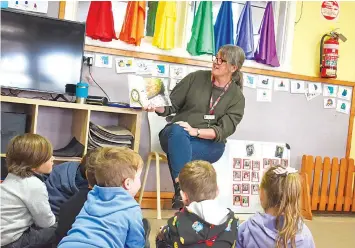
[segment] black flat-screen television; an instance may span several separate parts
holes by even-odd
[[[85,24],[81,23],[63,20],[9,10],[1,10],[1,63],[0,67],[1,87],[55,93],[65,93],[65,84],[77,84],[81,80],[81,75],[85,37]]]

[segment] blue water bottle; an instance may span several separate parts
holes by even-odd
[[[88,83],[82,82],[78,82],[76,86],[76,103],[83,104],[84,104],[88,96],[88,87],[89,87]]]

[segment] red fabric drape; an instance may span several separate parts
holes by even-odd
[[[89,10],[86,22],[86,35],[91,38],[100,40],[106,42],[112,41],[112,39],[117,39],[115,32],[114,26],[114,22],[112,10],[112,5],[111,1],[91,1]]]

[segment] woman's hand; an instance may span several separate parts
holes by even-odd
[[[143,110],[148,111],[146,112],[151,112],[164,113],[165,109],[164,107],[155,107],[154,105],[150,104],[148,106],[144,107],[143,106]]]
[[[187,122],[180,121],[175,123],[176,124],[177,124],[184,128],[184,130],[188,132],[190,136],[197,136],[197,129],[190,126]]]

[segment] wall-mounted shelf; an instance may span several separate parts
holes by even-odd
[[[56,142],[59,139],[66,138],[65,142],[69,142],[72,137],[75,137],[80,143],[84,145],[84,155],[87,151],[89,127],[89,122],[93,121],[100,125],[106,125],[100,121],[103,119],[111,125],[118,125],[123,126],[130,130],[134,137],[133,149],[138,153],[140,138],[141,116],[141,111],[127,108],[121,108],[102,106],[61,102],[33,99],[5,96],[1,96],[1,100],[2,112],[5,109],[10,109],[11,112],[22,111],[27,114],[29,121],[28,120],[27,132],[32,133],[36,133],[44,136],[50,140],[56,149],[60,148]],[[80,161],[81,157],[56,157],[55,161]],[[1,157],[5,157],[7,154],[1,154]],[[15,111],[11,111],[11,109],[15,109]]]

